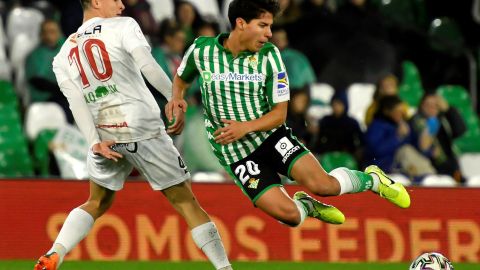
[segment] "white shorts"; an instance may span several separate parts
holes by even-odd
[[[156,138],[130,143],[122,143],[116,144],[111,148],[124,156],[116,162],[94,154],[90,149],[87,158],[87,169],[91,180],[101,186],[116,191],[121,190],[127,177],[128,177],[134,167],[145,177],[154,190],[162,190],[183,182],[191,177],[180,155],[169,136],[161,136]]]

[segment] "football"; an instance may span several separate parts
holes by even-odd
[[[439,253],[433,252],[427,252],[429,253],[424,253],[416,258],[411,264],[409,269],[412,270],[453,270],[454,268],[450,261],[443,255]]]

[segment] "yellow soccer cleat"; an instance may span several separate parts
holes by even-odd
[[[294,194],[293,199],[298,200],[305,204],[312,206],[313,207],[307,207],[309,210],[308,216],[315,218],[327,223],[334,224],[341,224],[345,222],[345,217],[343,213],[335,207],[331,205],[325,204],[317,200],[310,196],[304,191],[299,191]]]
[[[370,174],[374,174],[378,176],[380,180],[379,186],[379,190],[378,194],[392,203],[402,208],[408,208],[411,202],[410,197],[407,191],[403,185],[392,180],[377,166],[371,165],[365,169],[365,173]]]

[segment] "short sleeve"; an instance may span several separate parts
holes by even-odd
[[[130,54],[136,48],[141,46],[146,47],[151,50],[150,46],[138,24],[133,18],[125,17],[125,22],[122,26],[121,32],[122,36],[121,40],[123,48]]]
[[[192,82],[198,74],[198,70],[196,66],[194,57],[195,43],[193,43],[189,48],[185,54],[180,65],[177,70],[177,75],[183,80],[187,82]]]
[[[272,105],[290,100],[290,93],[288,77],[285,66],[282,60],[279,50],[274,46],[273,49],[268,52],[267,57],[267,72],[265,86],[266,84],[266,91],[268,100],[271,106]]]

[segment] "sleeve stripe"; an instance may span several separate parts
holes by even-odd
[[[177,70],[178,75],[181,76],[182,76],[183,73],[187,64],[187,63],[191,56],[190,56],[193,51],[194,51],[195,47],[195,43],[193,44],[192,44],[185,54],[180,65]]]

